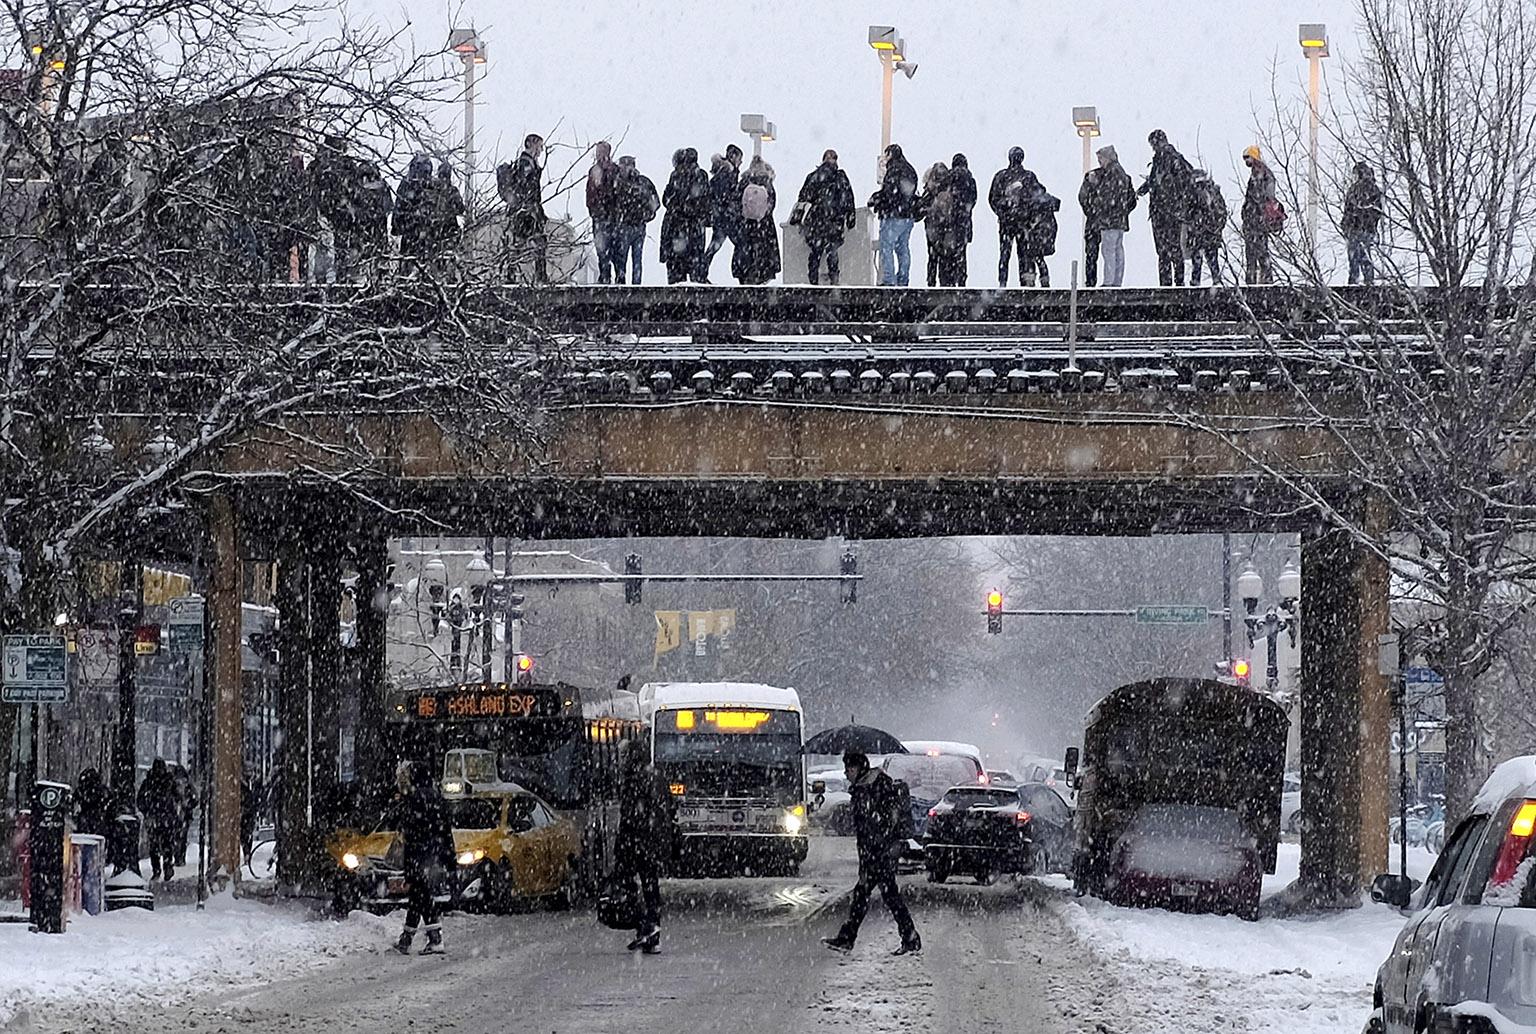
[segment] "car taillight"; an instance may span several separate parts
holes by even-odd
[[[1017,822],[1022,824],[1030,821],[1032,816],[1028,811],[1021,811],[1016,812],[1015,818]]]
[[[985,772],[978,774],[978,783],[984,785],[990,784],[990,778]]]
[[[936,816],[938,812],[936,807],[928,809],[927,813],[928,817],[932,818]]]
[[[1533,835],[1536,831],[1536,801],[1528,800],[1523,803],[1512,819],[1494,866],[1491,882],[1495,886],[1507,884],[1514,879],[1517,869],[1525,857]]]

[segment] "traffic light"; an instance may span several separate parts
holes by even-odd
[[[640,554],[632,553],[626,556],[624,567],[626,576],[637,576],[629,578],[624,582],[625,602],[629,604],[637,604],[642,601],[643,583],[638,576],[642,574],[642,560]]]
[[[1245,659],[1239,658],[1233,660],[1230,667],[1231,673],[1238,685],[1248,686],[1251,673],[1251,663]]]
[[[1000,634],[1002,630],[1003,608],[1004,601],[1002,593],[995,589],[990,591],[986,598],[987,630],[988,634]]]
[[[516,685],[531,685],[533,681],[533,674],[534,662],[532,657],[526,654],[518,654],[515,659],[516,679]]]

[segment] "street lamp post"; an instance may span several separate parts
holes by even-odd
[[[1299,629],[1299,599],[1301,592],[1301,578],[1299,569],[1293,560],[1288,559],[1276,583],[1276,590],[1280,598],[1278,605],[1271,606],[1262,617],[1256,612],[1264,589],[1264,581],[1250,560],[1238,578],[1237,589],[1245,609],[1244,622],[1250,651],[1261,634],[1267,646],[1266,689],[1273,696],[1279,689],[1278,642],[1280,634],[1287,634],[1292,648],[1296,646]]]
[[[777,135],[777,129],[776,124],[768,120],[761,114],[743,114],[740,121],[741,131],[753,139],[753,151],[754,157],[761,157],[763,143],[776,141]]]
[[[1083,175],[1086,176],[1092,167],[1091,141],[1101,135],[1102,131],[1100,121],[1094,106],[1074,106],[1073,111],[1073,121],[1077,134],[1081,138]]]
[[[452,28],[448,41],[448,48],[461,59],[464,69],[464,187],[466,206],[472,202],[475,165],[475,130],[474,113],[476,82],[476,66],[487,62],[487,45],[479,38],[475,28]]]
[[[1309,235],[1314,247],[1317,238],[1319,202],[1319,150],[1321,63],[1329,54],[1328,38],[1325,24],[1300,24],[1299,41],[1309,64],[1309,143],[1308,210],[1307,214]]]
[[[875,26],[868,27],[868,43],[879,55],[882,65],[882,104],[881,157],[891,143],[893,86],[895,72],[900,71],[910,80],[916,73],[918,65],[907,60],[905,42],[893,26]]]

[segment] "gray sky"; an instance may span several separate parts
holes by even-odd
[[[879,140],[880,66],[865,37],[870,23],[896,24],[921,68],[914,80],[896,79],[894,136],[920,171],[963,150],[983,190],[1013,144],[1024,146],[1028,164],[1064,203],[1053,273],[1062,284],[1081,229],[1075,195],[1081,177],[1080,148],[1069,119],[1073,104],[1096,104],[1106,130],[1101,143],[1116,144],[1126,169],[1139,178],[1148,160],[1147,133],[1161,126],[1187,157],[1210,168],[1232,204],[1239,195],[1237,155],[1254,139],[1255,111],[1267,106],[1273,66],[1284,89],[1295,92],[1306,73],[1296,36],[1299,21],[1329,24],[1335,68],[1355,50],[1352,0],[1276,4],[1255,0],[1186,0],[1182,3],[1133,4],[1120,0],[977,0],[964,5],[895,0],[880,3],[779,0],[771,4],[689,0],[644,3],[466,0],[460,20],[475,22],[492,48],[479,111],[482,168],[513,156],[524,133],[538,130],[570,143],[610,138],[662,187],[674,148],[694,145],[705,159],[731,141],[748,144],[738,129],[741,112],[762,112],[779,125],[780,141],[765,146],[784,194],[793,192],[827,146],[837,148],[861,202],[871,193]],[[1128,240],[1128,283],[1155,281],[1155,265],[1144,210],[1137,211]],[[988,283],[996,259],[995,224],[982,203],[970,258],[973,283]],[[449,24],[442,2],[410,12],[422,46],[439,46]],[[353,8],[398,24],[406,18],[393,0],[354,0]],[[654,223],[646,257],[648,283],[655,276]],[[460,139],[456,109],[444,134]],[[578,196],[574,215],[586,215]]]

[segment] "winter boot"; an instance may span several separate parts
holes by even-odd
[[[920,953],[922,949],[921,938],[914,932],[909,940],[904,940],[898,949],[892,952],[892,956],[903,956],[903,955]]]
[[[655,929],[644,938],[641,948],[644,954],[653,955],[660,953],[660,934],[659,929]]]
[[[397,952],[403,955],[409,955],[411,946],[416,931],[414,927],[406,927],[402,932],[394,947]]]
[[[850,952],[855,944],[856,934],[851,932],[845,925],[834,938],[822,938],[822,943],[832,950],[844,952]]]
[[[427,941],[420,953],[422,955],[444,954],[442,939],[442,934],[440,926],[428,926],[426,929]]]

